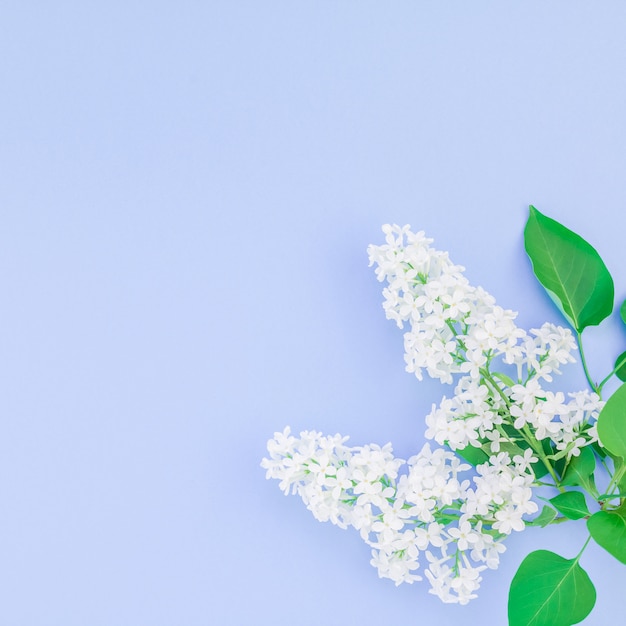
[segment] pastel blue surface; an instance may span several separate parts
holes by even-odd
[[[497,3],[468,0],[431,2],[13,2],[0,7],[0,274],[2,292],[0,478],[0,624],[9,626],[423,624],[505,624],[507,587],[523,556],[532,549],[547,548],[573,557],[587,536],[582,522],[511,536],[499,571],[485,573],[480,596],[467,607],[442,605],[422,584],[398,586],[378,578],[358,533],[318,523],[296,497],[285,498],[259,467],[268,437],[285,426],[348,434],[354,444],[391,441],[398,455],[408,457],[423,444],[423,416],[449,389],[404,373],[401,331],[383,317],[381,292],[365,253],[368,244],[382,242],[381,223],[394,222],[424,230],[505,307],[520,310],[519,325],[531,328],[559,316],[533,279],[521,239],[529,203],[578,232],[598,248],[616,280],[618,301],[626,297],[624,250],[626,172],[626,6],[622,1]],[[594,546],[581,561],[598,587],[597,607],[585,624],[598,625],[620,618],[625,578],[623,566]],[[590,367],[600,379],[626,345],[626,335],[615,316],[599,329],[588,330]],[[585,387],[579,366],[570,366],[559,384],[566,391]]]

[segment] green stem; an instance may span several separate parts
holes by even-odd
[[[594,383],[589,371],[587,365],[582,342],[582,332],[576,332],[577,341],[579,352],[581,359],[582,364],[586,378],[593,391],[599,395],[600,395],[601,388]]]
[[[493,378],[491,374],[487,368],[480,368],[479,371],[485,380],[489,383],[492,388],[503,400],[508,409],[510,409],[511,403],[510,398],[506,395]]]
[[[598,392],[600,392],[605,384],[616,374],[619,369],[623,368],[626,363],[626,358],[621,358],[616,364],[615,368],[604,378],[598,386]]]
[[[600,457],[598,457],[601,464],[602,464],[608,475],[612,478],[614,472],[612,471],[611,470],[607,464],[604,458]]]
[[[565,490],[559,485],[559,481],[555,471],[551,464],[547,458],[541,444],[536,440],[526,423],[522,429],[517,431],[528,444],[543,463],[560,492]],[[487,383],[501,396],[510,412],[511,401],[509,397],[504,393],[492,376],[487,368],[481,368],[480,372]]]
[[[598,393],[600,394],[604,385],[611,379],[613,375],[615,375],[616,370],[613,370],[610,374],[605,377],[598,386]]]
[[[552,465],[546,455],[540,442],[536,440],[531,431],[528,424],[525,424],[523,428],[520,432],[525,435],[525,438],[535,453],[543,463],[552,478],[554,482],[554,487],[555,485],[562,494],[566,490],[558,483],[560,482]]]
[[[449,319],[445,320],[447,326],[453,334],[454,338],[461,349],[462,349],[465,353],[467,349],[463,341],[459,338],[459,334],[454,326],[454,323]]]
[[[606,493],[610,494],[613,489],[618,485],[622,478],[626,469],[626,465],[623,465],[616,470],[609,483],[606,489]],[[601,508],[604,508],[604,502],[601,506]],[[609,502],[610,500],[604,501]]]
[[[575,562],[577,563],[580,559],[583,553],[591,539],[591,535],[589,535],[585,543],[576,557]]]
[[[616,374],[618,368],[615,368],[601,381],[597,388],[597,391],[600,396],[602,389],[607,382]],[[619,365],[621,366],[624,364],[622,363]]]

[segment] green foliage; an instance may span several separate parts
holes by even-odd
[[[619,478],[617,483],[617,487],[620,492],[626,492],[626,472],[624,466],[626,462],[623,458],[617,456],[614,460],[614,467],[615,473]]]
[[[524,233],[525,248],[533,266],[533,270],[539,281],[575,330],[579,333],[588,326],[597,325],[612,313],[614,298],[614,287],[613,280],[604,263],[595,249],[581,237],[554,220],[541,213],[532,205]]]
[[[598,435],[604,447],[612,454],[619,457],[626,458],[626,384],[622,384],[612,396],[610,397],[601,411],[597,421]]]
[[[550,524],[556,517],[557,513],[555,509],[549,506],[544,505],[540,514],[535,518],[531,521],[525,523],[528,526],[533,526],[544,527]]]
[[[570,626],[583,620],[590,612],[595,604],[596,596],[595,589],[588,575],[580,566],[577,558],[569,560],[549,551],[540,550],[531,553],[524,559],[513,579],[510,590],[508,608],[509,626]]]
[[[455,450],[455,453],[474,466],[488,462],[490,455],[490,442],[487,440],[480,440],[482,444],[481,448],[469,445],[462,449]],[[528,443],[522,439],[518,439],[516,444],[510,441],[501,444],[501,450],[509,453],[511,457],[518,455],[523,455],[524,450],[530,447]],[[547,474],[547,468],[540,460],[532,464],[536,478],[540,478]],[[541,441],[545,454],[549,454],[553,451],[547,439]],[[517,434],[516,430],[511,426],[510,428],[504,425],[503,430],[510,430],[510,437],[515,438]]]
[[[584,446],[581,450],[579,455],[572,458],[568,464],[560,484],[564,486],[582,486],[589,494],[595,494],[596,490],[594,478],[594,473],[596,465],[596,459],[592,446]]]
[[[523,455],[524,450],[529,445],[523,446],[509,441],[505,441],[500,443],[500,451],[508,453],[511,458],[517,455]]]
[[[590,444],[590,446],[598,456],[602,459],[606,459],[609,454],[605,448],[600,445],[598,441],[594,441],[594,442]]]
[[[547,468],[541,460],[539,460],[536,462],[531,464],[531,468],[532,467],[535,474],[536,479],[539,479],[546,475],[548,472]]]
[[[588,508],[583,494],[577,491],[571,491],[562,493],[550,499],[550,503],[563,515],[569,519],[576,520],[590,515],[590,512]]]
[[[597,251],[580,236],[531,206],[524,234],[525,247],[532,264],[535,275],[577,334],[582,355],[581,334],[585,328],[599,324],[611,314],[614,301],[613,279]],[[603,510],[591,515],[585,497],[585,493],[600,501],[594,478],[597,458],[604,459],[609,455],[613,461],[616,474],[612,483],[619,492],[626,491],[626,474],[623,470],[626,463],[626,385],[622,385],[607,402],[598,419],[598,434],[602,443],[584,447],[578,456],[569,459],[554,450],[544,448],[545,458],[552,460],[559,487],[580,487],[583,491],[565,491],[550,499],[549,503],[529,525],[542,527],[565,518],[575,520],[586,518],[589,531],[594,540],[626,565],[626,505],[614,510]],[[551,552],[541,550],[532,553],[523,561],[512,582],[509,597],[509,626],[569,626],[580,622],[589,614],[595,603],[595,589],[588,576],[579,564],[579,557],[569,560]],[[618,379],[626,382],[626,351],[617,358],[613,370]],[[589,372],[583,354],[583,366],[588,380],[593,390],[599,390]],[[620,318],[626,325],[626,299],[620,306]],[[606,494],[606,504],[619,502],[618,495]],[[520,447],[525,447],[512,433],[509,441]],[[557,510],[563,517],[557,519]],[[612,374],[600,384],[600,388]]]
[[[476,466],[487,462],[489,458],[488,454],[480,448],[475,447],[471,445],[469,445],[464,448],[454,452],[460,456],[472,465]]]
[[[598,511],[588,519],[587,524],[590,534],[597,543],[621,562],[626,564],[626,510],[623,506],[618,509],[611,511]]]
[[[626,381],[626,350],[616,359],[614,367],[615,372],[618,378],[622,381]]]
[[[509,441],[501,444],[500,451],[508,452],[511,457],[517,455],[523,455],[524,451],[530,448],[530,444],[523,438],[519,436],[519,431],[509,424],[502,424],[501,427],[505,433]],[[536,478],[539,479],[546,475],[548,471],[542,460],[540,459],[531,464]],[[545,456],[549,456],[555,452],[549,439],[546,438],[540,441]]]

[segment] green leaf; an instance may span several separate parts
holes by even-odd
[[[620,316],[623,322],[626,324],[626,300],[624,300],[624,301],[620,307]]]
[[[597,325],[612,313],[614,300],[614,287],[613,280],[604,263],[595,249],[581,237],[554,220],[542,214],[534,207],[530,205],[530,213],[524,232],[525,247],[532,264],[535,275],[572,326],[579,333],[588,326]]]
[[[598,511],[587,520],[587,526],[590,533],[594,540],[602,547],[621,562],[626,564],[626,511],[622,507],[613,511]]]
[[[501,450],[509,453],[511,457],[519,454],[523,456],[523,451],[530,448],[530,444],[520,436],[519,431],[513,427],[513,425],[502,424],[501,427],[504,432],[511,443],[506,443],[501,444]],[[536,462],[531,464],[536,478],[538,479],[546,475],[548,471],[544,463],[539,458]],[[553,453],[553,449],[549,439],[545,437],[541,442],[544,454],[548,456]]]
[[[595,455],[591,446],[584,446],[581,450],[579,455],[572,457],[568,464],[560,484],[564,486],[582,486],[589,494],[595,494],[596,490],[594,478],[594,473],[596,465],[596,460]]]
[[[626,471],[625,473],[623,467],[626,462],[623,458],[617,456],[617,459],[614,459],[614,469],[615,473],[620,472],[621,476],[617,483],[617,487],[620,492],[626,492]]]
[[[570,626],[583,620],[591,611],[595,603],[596,595],[595,589],[588,575],[580,566],[577,559],[568,560],[550,551],[540,550],[529,554],[521,564],[511,583],[508,606],[509,626]]]
[[[539,479],[546,475],[548,471],[547,467],[541,459],[539,459],[531,465],[536,478]],[[546,456],[550,456],[554,451],[553,445],[548,437],[540,441],[543,451]],[[530,446],[524,440],[521,445],[525,449]]]
[[[602,459],[607,459],[605,458],[609,455],[608,454],[607,450],[603,447],[602,447],[598,441],[593,441],[590,445],[593,449],[596,454]]]
[[[547,468],[541,460],[539,460],[535,463],[532,463],[531,466],[535,475],[535,479],[539,479],[546,475],[548,472]]]
[[[475,466],[485,463],[489,460],[489,455],[480,448],[475,447],[471,445],[469,445],[464,448],[455,451],[455,452],[472,465]]]
[[[563,515],[568,518],[574,520],[580,519],[589,515],[590,515],[583,493],[576,491],[571,491],[562,493],[550,499],[550,503]]]
[[[556,510],[549,506],[544,505],[541,512],[537,517],[530,521],[525,522],[527,526],[535,526],[544,527],[548,525],[555,519],[557,514]]]
[[[604,447],[612,454],[619,457],[626,458],[626,384],[622,384],[609,398],[599,415],[597,422],[598,436]]]
[[[524,449],[520,446],[515,443],[508,441],[502,441],[500,444],[500,452],[507,452],[512,459],[515,456],[524,454]]]
[[[626,350],[616,359],[614,367],[615,373],[618,378],[622,381],[626,381]]]

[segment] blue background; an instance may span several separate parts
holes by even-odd
[[[619,302],[626,296],[623,244],[626,200],[626,5],[622,2],[531,1],[299,2],[186,2],[4,2],[0,10],[0,425],[0,625],[280,625],[505,623],[508,583],[526,552],[545,547],[573,557],[587,536],[582,522],[512,536],[498,572],[486,572],[479,598],[466,607],[442,605],[422,584],[400,586],[378,578],[358,533],[316,522],[297,498],[285,498],[259,465],[268,437],[285,426],[349,434],[354,444],[391,441],[404,458],[422,446],[425,414],[449,389],[404,373],[402,333],[383,317],[381,287],[367,263],[366,246],[382,242],[381,223],[408,223],[428,234],[506,307],[518,310],[524,328],[560,319],[535,281],[523,250],[522,232],[530,202],[595,244],[615,277]],[[622,614],[624,567],[594,546],[581,561],[598,587],[597,607],[585,624],[604,624]],[[588,334],[590,367],[600,379],[626,345],[626,334],[615,317]],[[559,385],[565,390],[585,388],[579,366],[569,366]]]

